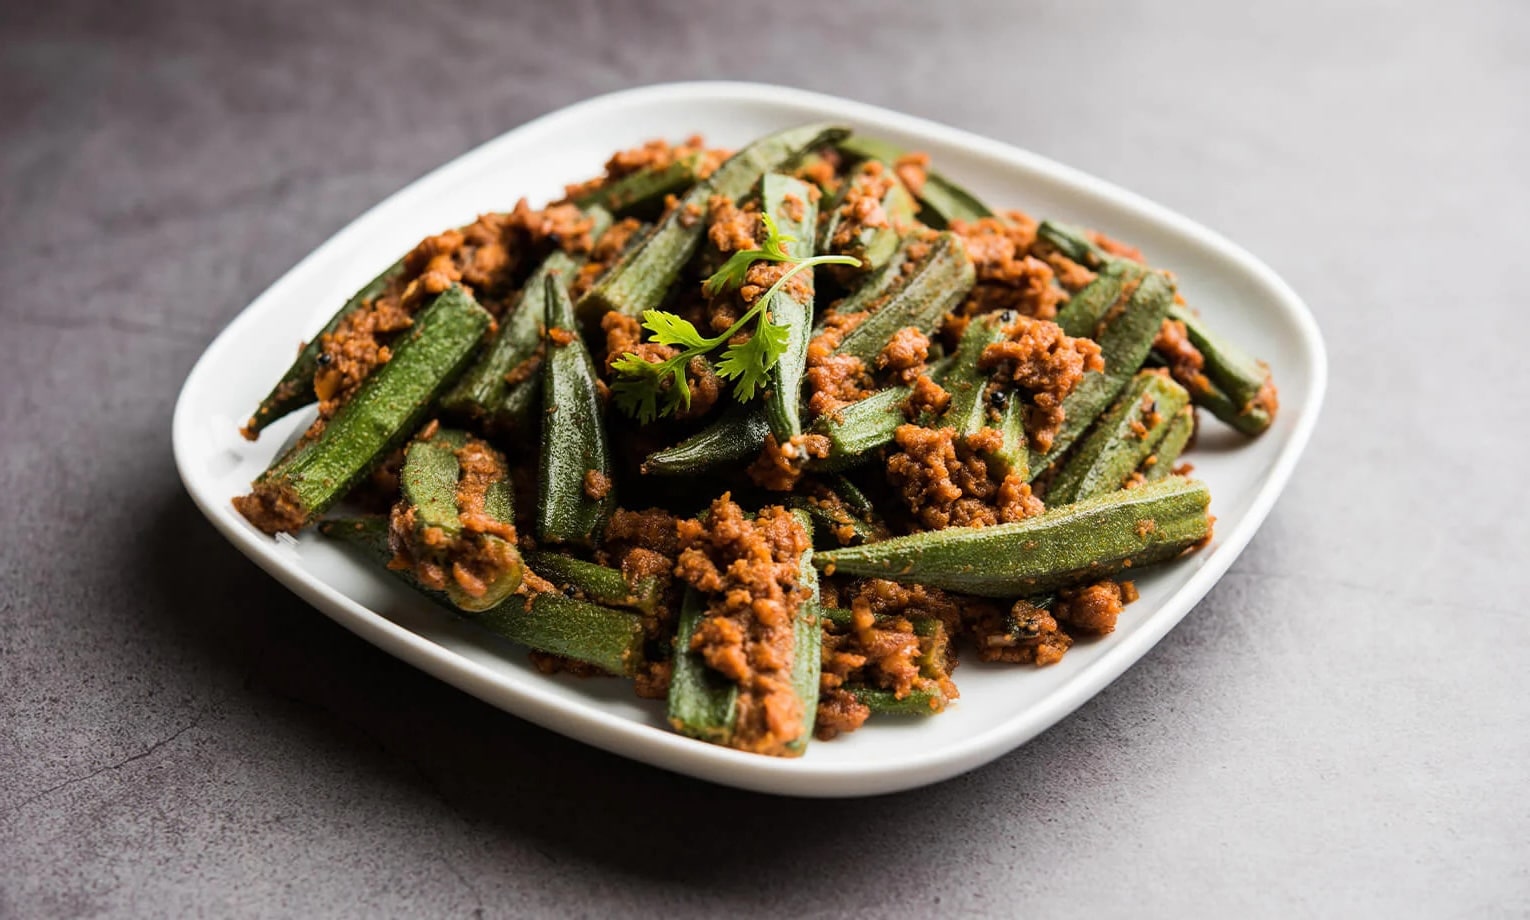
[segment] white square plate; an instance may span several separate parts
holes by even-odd
[[[1327,375],[1323,346],[1315,322],[1297,295],[1264,264],[1212,231],[1120,188],[1025,151],[938,124],[834,97],[757,84],[683,83],[640,88],[588,100],[535,120],[471,151],[386,199],[319,247],[246,308],[209,347],[183,385],[173,421],[173,451],[186,488],[206,516],[236,547],[307,601],[369,642],[500,708],[568,736],[670,770],[758,791],[807,796],[869,795],[921,786],[970,770],[1017,747],[1075,709],[1141,657],[1209,590],[1251,538],[1284,486],[1316,422]],[[1271,363],[1283,409],[1269,432],[1249,442],[1212,420],[1191,457],[1213,494],[1217,538],[1206,550],[1138,578],[1142,598],[1126,610],[1114,635],[1075,646],[1060,664],[1044,669],[963,664],[956,676],[962,698],[937,718],[880,720],[794,760],[744,754],[671,734],[659,704],[635,699],[626,682],[544,677],[531,668],[524,652],[435,607],[390,577],[309,533],[288,544],[263,536],[234,512],[229,500],[242,492],[308,414],[282,420],[252,445],[235,431],[290,361],[298,341],[318,329],[337,305],[421,238],[528,197],[533,203],[558,197],[564,184],[598,173],[611,152],[656,137],[677,139],[699,131],[712,143],[735,148],[759,135],[798,123],[834,120],[930,154],[937,168],[993,205],[1090,225],[1133,243],[1178,275],[1188,299],[1212,324]]]

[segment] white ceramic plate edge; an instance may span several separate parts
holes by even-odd
[[[1326,387],[1326,358],[1315,320],[1295,292],[1269,268],[1240,247],[1191,220],[1107,182],[1009,145],[914,117],[821,94],[760,84],[702,82],[654,85],[595,97],[543,116],[486,143],[426,175],[373,207],[308,255],[238,315],[214,341],[186,379],[171,426],[177,467],[192,499],[222,535],[274,577],[337,622],[373,644],[491,704],[572,738],[667,769],[733,786],[765,792],[809,796],[871,795],[911,788],[948,778],[983,764],[1029,740],[1092,697],[1156,644],[1212,587],[1248,543],[1282,491],[1315,426]],[[923,135],[1035,171],[1164,226],[1212,254],[1264,288],[1296,332],[1306,359],[1306,399],[1285,411],[1292,427],[1274,463],[1236,525],[1220,530],[1213,550],[1183,564],[1199,567],[1151,616],[1151,622],[1127,636],[1112,637],[1106,651],[1050,695],[999,725],[946,746],[870,766],[766,758],[707,745],[590,708],[572,707],[537,687],[507,684],[489,669],[392,622],[290,563],[278,544],[243,524],[224,500],[203,488],[191,464],[195,426],[206,421],[192,416],[187,399],[213,370],[208,359],[226,339],[238,339],[259,316],[263,302],[280,297],[286,281],[333,250],[345,248],[377,215],[403,206],[503,144],[526,142],[603,108],[661,100],[671,102],[729,99],[807,109],[887,129]]]

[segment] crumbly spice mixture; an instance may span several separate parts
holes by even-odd
[[[1068,337],[1054,322],[1018,315],[1004,327],[1005,340],[986,346],[979,360],[980,369],[991,370],[994,379],[1023,393],[1028,398],[1026,432],[1032,446],[1039,451],[1048,450],[1065,416],[1062,402],[1087,372],[1105,369],[1099,346],[1092,339]]]
[[[790,681],[795,648],[795,621],[810,592],[799,583],[799,560],[809,545],[807,532],[790,512],[776,505],[762,508],[751,521],[727,493],[712,503],[706,518],[680,520],[676,527],[681,550],[674,574],[707,597],[707,609],[694,635],[686,639],[689,649],[700,654],[708,666],[739,686],[737,717],[731,744],[739,749],[777,755],[788,754],[787,745],[802,736],[805,714]]]
[[[887,479],[922,528],[932,530],[955,526],[985,526],[1016,521],[1041,513],[1045,508],[1022,477],[1013,472],[1001,476],[986,457],[1002,446],[1002,435],[996,430],[987,428],[963,438],[952,428],[931,429],[910,424],[900,426],[895,433],[896,452],[887,459]]]

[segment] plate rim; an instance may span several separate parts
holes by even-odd
[[[1221,234],[1179,213],[1110,182],[1016,146],[916,116],[828,94],[761,83],[725,81],[686,81],[646,85],[599,95],[565,106],[512,128],[415,179],[364,211],[306,255],[248,304],[206,346],[179,391],[170,429],[177,472],[192,500],[217,531],[247,557],[320,612],[386,652],[513,715],[593,746],[677,773],[752,791],[806,797],[855,797],[912,789],[965,773],[1023,745],[1091,699],[1153,648],[1220,580],[1265,521],[1311,439],[1327,391],[1327,352],[1316,320],[1299,295],[1269,266]],[[1285,412],[1294,415],[1288,435],[1235,526],[1222,533],[1197,570],[1150,614],[1150,621],[1111,646],[1045,697],[993,726],[935,749],[875,764],[824,763],[764,757],[707,744],[588,706],[572,705],[540,687],[510,684],[490,669],[388,619],[290,562],[280,544],[242,523],[218,496],[203,493],[192,467],[199,418],[192,418],[191,405],[215,369],[210,361],[228,339],[238,338],[305,268],[365,233],[378,214],[422,194],[500,148],[558,129],[562,123],[586,119],[604,107],[641,103],[732,100],[803,109],[928,137],[1010,164],[1049,174],[1059,182],[1170,229],[1240,270],[1269,294],[1294,332],[1299,354],[1305,358],[1308,398]]]

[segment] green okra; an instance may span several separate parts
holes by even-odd
[[[1151,481],[1163,478],[1171,474],[1178,459],[1193,438],[1196,428],[1194,405],[1184,407],[1172,417],[1162,438],[1151,455],[1145,459],[1139,469],[1145,480]]]
[[[847,130],[834,125],[814,124],[789,129],[761,138],[743,148],[718,167],[708,178],[695,184],[657,225],[652,232],[581,299],[577,312],[583,322],[594,322],[604,313],[614,311],[638,318],[645,310],[657,309],[686,264],[696,252],[706,228],[705,214],[708,200],[715,194],[737,199],[748,193],[766,173],[784,168],[805,153],[845,136]]]
[[[1168,432],[1172,422],[1190,402],[1190,394],[1165,373],[1142,371],[1135,376],[1112,407],[1096,424],[1065,461],[1060,471],[1049,485],[1046,495],[1049,504],[1068,504],[1122,488],[1127,480],[1154,451]]]
[[[1121,300],[1123,292],[1130,293],[1136,287],[1147,270],[1138,264],[1125,260],[1115,260],[1103,266],[1093,280],[1069,299],[1058,312],[1055,321],[1068,336],[1094,338],[1101,322],[1112,308]]]
[[[1175,303],[1169,308],[1168,319],[1184,324],[1189,341],[1204,357],[1204,373],[1191,379],[1180,379],[1195,403],[1244,434],[1256,435],[1268,428],[1275,416],[1274,390],[1268,365],[1212,332],[1198,315],[1183,304]],[[1106,272],[1124,263],[1145,270],[1137,263],[1112,255],[1093,242],[1079,228],[1044,220],[1038,227],[1038,236],[1071,260]],[[1063,321],[1066,308],[1059,315],[1059,322],[1070,335],[1077,335]]]
[[[791,672],[791,682],[804,713],[799,736],[787,745],[789,751],[798,757],[804,752],[813,735],[820,687],[822,656],[822,626],[820,616],[821,608],[818,572],[812,561],[814,552],[812,548],[813,522],[804,512],[797,510],[792,513],[809,536],[808,545],[799,559],[798,574],[798,589],[806,595],[793,622],[794,636],[794,655]]]
[[[770,429],[780,444],[801,434],[800,408],[801,391],[814,312],[814,306],[810,294],[800,302],[783,289],[775,294],[767,307],[772,324],[788,328],[788,341],[785,349],[770,370],[763,400]],[[817,212],[808,184],[792,177],[769,173],[761,181],[761,201],[763,212],[772,216],[782,234],[793,239],[785,247],[792,260],[801,261],[813,256],[813,236],[817,221]],[[812,268],[806,268],[798,277],[803,278],[808,290],[813,289]]]
[[[813,532],[826,546],[853,545],[885,538],[890,534],[887,527],[866,496],[844,476],[835,474],[823,486],[837,501],[823,501],[818,495],[795,496],[790,500],[793,507],[806,513],[814,524]]]
[[[826,572],[896,580],[982,596],[1008,598],[1029,596],[1062,586],[1095,580],[1174,558],[1211,535],[1211,521],[1207,513],[1210,497],[1206,484],[1174,475],[1133,489],[1111,492],[1069,505],[1055,506],[1038,516],[1016,522],[983,527],[954,527],[817,553],[813,562]]]
[[[835,307],[842,316],[869,309],[869,315],[844,335],[835,353],[859,358],[869,369],[898,330],[912,326],[925,333],[933,331],[943,317],[965,297],[975,283],[975,270],[962,239],[948,231],[927,239],[910,236],[882,269],[874,273],[854,292]],[[904,272],[904,263],[910,259],[917,259],[911,271]]]
[[[671,195],[682,195],[700,180],[699,171],[703,156],[699,152],[681,157],[664,166],[643,168],[573,198],[572,202],[582,208],[599,207],[607,210],[619,217],[636,217],[646,220],[655,219],[663,212],[666,200]]]
[[[401,258],[358,291],[329,319],[321,330],[302,346],[297,357],[272,390],[261,402],[249,420],[244,430],[247,437],[253,438],[268,425],[290,413],[318,400],[313,388],[314,377],[322,350],[321,343],[323,337],[334,332],[345,318],[383,293],[391,281],[403,270],[404,262]]]
[[[736,404],[731,406],[714,422],[678,444],[649,455],[642,465],[642,473],[664,476],[693,475],[717,467],[751,460],[761,452],[771,428],[767,412],[762,404]]]
[[[706,611],[705,597],[689,585],[683,595],[676,633],[672,676],[667,698],[667,718],[672,727],[683,735],[716,744],[726,745],[732,738],[736,724],[739,687],[706,664],[701,654],[690,649],[690,643]]]
[[[674,667],[668,698],[668,720],[682,734],[713,743],[732,746],[736,731],[740,688],[707,665],[700,653],[690,650],[690,643],[706,612],[706,598],[695,589],[688,587],[683,598],[675,641]],[[812,564],[812,548],[805,550],[799,563],[799,589],[807,594],[793,622],[793,655],[790,681],[804,713],[800,735],[785,744],[787,756],[800,756],[811,739],[815,721],[821,668],[822,629],[819,612],[817,571]],[[811,522],[804,513],[793,512],[799,523],[811,532]]]
[[[936,681],[945,673],[945,658],[950,640],[941,621],[932,617],[910,617],[915,635],[930,641],[924,643],[919,657],[920,677],[932,683],[929,687],[911,689],[900,699],[894,690],[862,686],[848,686],[844,688],[874,714],[893,715],[932,715],[944,710],[950,701]],[[825,625],[831,624],[840,630],[851,626],[852,613],[848,608],[821,608],[821,619]],[[886,615],[878,614],[875,619],[882,620]]]
[[[525,553],[525,563],[537,574],[567,593],[577,594],[583,599],[607,606],[624,607],[650,613],[655,611],[660,601],[660,587],[657,579],[648,576],[631,585],[620,570],[556,552],[538,550]]]
[[[921,188],[911,190],[922,206],[918,216],[923,223],[942,230],[955,220],[972,221],[993,215],[992,210],[964,188],[932,170],[926,169],[926,179]],[[905,151],[888,142],[862,135],[855,135],[838,143],[840,150],[853,158],[877,160],[891,167],[906,155]]]
[[[301,443],[254,481],[252,494],[234,501],[240,511],[267,532],[297,531],[328,509],[418,428],[439,397],[466,365],[493,320],[461,286],[455,284],[414,317],[413,325],[395,340],[391,359],[376,369],[315,437]]]
[[[594,364],[574,321],[573,307],[564,284],[554,275],[544,281],[546,341],[542,385],[543,425],[537,515],[537,536],[543,542],[594,546],[615,506],[612,462],[604,424],[604,408]]]
[[[400,476],[400,497],[393,519],[413,523],[409,531],[394,534],[408,559],[446,573],[445,592],[452,605],[470,612],[492,608],[520,587],[524,566],[513,536],[514,513],[512,493],[504,460],[491,447],[461,431],[439,428],[428,437],[417,437],[406,449]],[[496,466],[497,473],[481,484],[476,477],[467,486],[475,490],[482,485],[482,492],[474,496],[464,490],[462,458],[467,450],[480,470]],[[508,537],[470,527],[472,515],[480,515],[505,526]],[[454,567],[465,565],[472,576],[466,585],[454,575]]]
[[[534,650],[586,663],[618,676],[632,676],[642,662],[645,637],[642,619],[635,613],[546,593],[529,597],[514,594],[489,610],[467,614],[473,622],[501,637]],[[383,517],[323,521],[320,526],[320,533],[356,547],[383,566],[393,557],[388,544],[388,523]],[[422,586],[410,570],[393,570],[402,580],[454,612],[465,613],[449,605],[443,593]]]
[[[536,373],[545,315],[544,292],[547,277],[558,276],[566,286],[588,259],[556,249],[532,273],[500,321],[499,332],[442,400],[443,409],[479,421],[497,431],[525,430],[540,404],[541,374]],[[602,207],[587,207],[584,214],[592,221],[591,240],[599,239],[612,224],[612,215]]]
[[[1123,308],[1110,310],[1099,322],[1103,329],[1096,338],[1105,366],[1103,371],[1089,371],[1063,401],[1064,418],[1047,451],[1030,451],[1029,472],[1034,477],[1062,456],[1112,403],[1143,364],[1172,301],[1173,289],[1161,274],[1148,272],[1130,292]]]
[[[809,467],[821,471],[841,470],[868,461],[878,449],[893,443],[897,429],[908,422],[907,404],[914,391],[911,386],[894,386],[880,389],[863,399],[819,416],[810,430],[827,438],[830,449],[825,457],[811,460]],[[938,383],[944,380],[953,363],[953,357],[946,357],[930,365],[929,376]],[[933,419],[923,416],[915,421],[921,424],[933,423]]]
[[[868,397],[820,416],[813,424],[811,432],[827,437],[829,445],[828,456],[812,461],[813,469],[828,470],[844,469],[870,459],[876,450],[893,442],[897,428],[908,423],[905,407],[912,392],[912,387],[898,386],[879,390]]]
[[[1184,324],[1188,338],[1204,359],[1204,379],[1182,381],[1198,404],[1235,429],[1250,436],[1262,433],[1273,422],[1276,412],[1270,371],[1267,364],[1249,355],[1240,348],[1212,332],[1198,315],[1180,303],[1170,308],[1169,319]]]
[[[1027,476],[1028,451],[1024,423],[1024,405],[1010,389],[990,386],[990,375],[980,368],[983,351],[990,345],[1004,341],[1007,337],[1006,326],[1016,318],[1006,313],[980,315],[970,320],[959,342],[953,366],[939,381],[952,400],[938,422],[939,427],[951,427],[961,436],[972,436],[988,426],[997,429],[1002,435],[1001,447],[987,454],[987,459],[996,464],[1001,477],[1015,471],[1023,478]]]
[[[820,237],[818,251],[857,258],[861,264],[856,271],[863,274],[874,271],[887,263],[900,246],[902,235],[913,222],[916,203],[901,181],[888,170],[893,182],[880,200],[881,210],[888,220],[876,226],[864,226],[852,233],[841,232],[845,222],[857,218],[847,213],[843,201],[859,182],[871,182],[873,178],[864,163],[852,170],[843,183],[840,195],[832,208],[826,208],[826,218]]]

